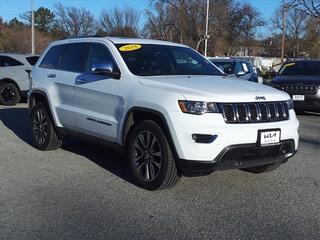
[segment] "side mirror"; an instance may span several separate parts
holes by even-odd
[[[239,71],[236,75],[238,77],[239,77],[243,76],[247,73],[243,71]]]
[[[120,73],[119,71],[115,71],[114,66],[114,64],[110,61],[105,61],[103,62],[94,62],[92,63],[91,72],[94,74],[100,75],[109,76],[116,79],[120,79]]]

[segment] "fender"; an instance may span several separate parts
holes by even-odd
[[[145,112],[149,114],[153,115],[159,118],[163,124],[164,126],[164,130],[163,128],[164,133],[166,136],[169,144],[171,148],[174,155],[175,159],[178,159],[178,156],[175,145],[173,141],[173,137],[166,119],[162,113],[156,110],[151,109],[143,107],[131,107],[127,112],[124,119],[121,129],[120,137],[121,141],[121,145],[125,145],[126,140],[126,136],[128,133],[129,129],[126,129],[131,113],[137,110],[138,111]]]
[[[31,90],[28,94],[28,103],[29,115],[31,116],[32,111],[35,105],[34,101],[32,100],[36,99],[34,97],[35,94],[38,94],[42,96],[45,102],[43,103],[47,106],[49,115],[50,115],[51,119],[56,127],[58,126],[57,123],[56,119],[54,118],[51,104],[48,99],[47,94],[47,93],[41,90],[37,89],[33,90]]]

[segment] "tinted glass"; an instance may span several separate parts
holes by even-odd
[[[75,44],[67,44],[63,53],[61,59],[59,66],[59,69],[67,71],[75,72],[79,72],[79,73],[84,71],[84,66],[86,61],[88,50],[88,46],[90,45],[83,43],[77,43]]]
[[[26,59],[29,63],[30,65],[34,66],[38,60],[39,58],[39,56],[33,56],[31,57],[26,57]]]
[[[241,65],[244,72],[247,73],[249,72],[249,68],[247,64],[243,62],[242,61]]]
[[[89,48],[88,58],[85,69],[86,72],[91,72],[93,62],[94,63],[104,62],[108,61],[113,63],[114,64],[115,64],[111,54],[105,45],[92,43],[91,45],[90,43],[90,50]]]
[[[218,69],[202,56],[189,48],[163,45],[143,44],[140,48],[129,51],[119,51],[125,62],[132,73],[136,75],[145,76],[170,75],[223,75]],[[116,45],[119,50],[124,45]]]
[[[293,62],[285,64],[282,66],[279,72],[279,75],[289,76],[298,75],[320,75],[320,61],[303,61],[299,62]]]
[[[234,74],[235,66],[236,65],[232,62],[225,62],[210,60],[212,62],[218,67],[222,69],[223,69],[223,71],[227,74]]]
[[[64,49],[64,45],[59,45],[51,48],[45,56],[40,65],[38,66],[42,67],[56,69],[58,68],[61,56]]]
[[[6,56],[0,56],[0,67],[4,67],[19,66],[23,65],[22,63],[10,57]]]

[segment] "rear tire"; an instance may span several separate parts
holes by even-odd
[[[20,93],[17,87],[12,83],[7,82],[3,82],[1,83],[0,84],[0,104],[7,106],[13,106],[20,102],[21,98]]]
[[[148,120],[136,124],[130,135],[127,148],[129,163],[132,175],[134,179],[139,186],[148,190],[153,190],[169,188],[175,185],[179,179],[176,164],[170,147],[165,135],[160,128],[155,122]]]
[[[32,112],[32,134],[34,145],[37,149],[44,151],[56,150],[56,149],[60,148],[62,144],[62,140],[58,135],[55,129],[54,128],[53,123],[46,107],[41,103],[38,103],[34,108]]]
[[[272,164],[259,166],[250,168],[246,168],[242,169],[241,170],[252,173],[257,174],[269,172],[273,171],[278,168],[281,164],[282,163],[275,163],[277,164]]]

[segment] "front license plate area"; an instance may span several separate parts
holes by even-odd
[[[304,101],[305,100],[305,96],[303,95],[293,95],[292,97],[293,101]]]
[[[257,144],[262,147],[265,146],[276,145],[280,144],[281,134],[281,130],[279,129],[268,129],[264,130],[259,130],[258,133],[258,139]]]

